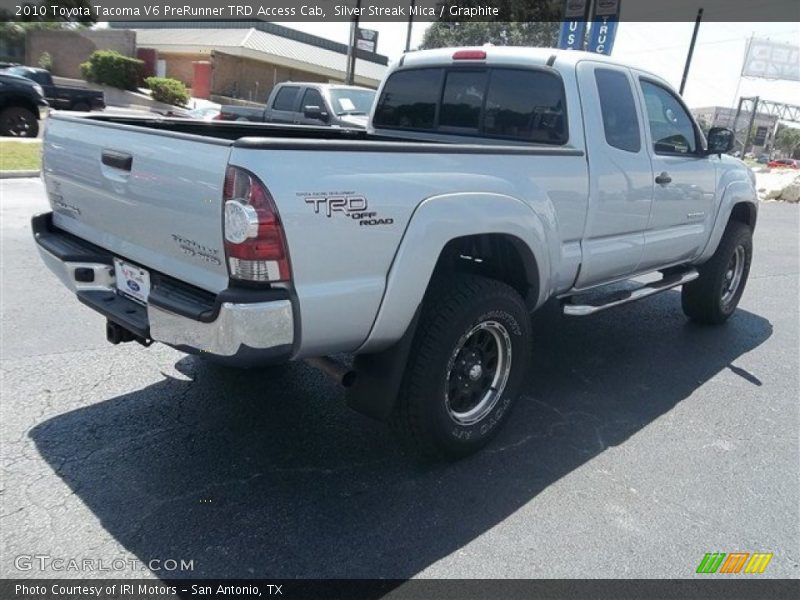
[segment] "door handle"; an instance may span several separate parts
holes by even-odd
[[[121,152],[109,150],[103,150],[101,158],[103,164],[111,167],[125,171],[131,171],[133,157],[129,154]]]
[[[672,179],[666,171],[665,171],[660,174],[661,175],[656,176],[655,181],[657,184],[661,185],[665,185],[669,184],[672,180]]]

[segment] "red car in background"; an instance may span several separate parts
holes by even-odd
[[[769,162],[767,166],[770,168],[791,168],[796,169],[800,168],[800,165],[798,165],[798,161],[793,159],[777,159]]]

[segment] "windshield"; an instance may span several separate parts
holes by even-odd
[[[376,92],[372,90],[344,89],[332,89],[330,92],[332,107],[336,115],[365,115],[370,112]]]
[[[21,77],[31,80],[38,83],[46,83],[45,78],[43,75],[35,71],[32,71],[23,67],[12,67],[5,69],[5,72]]]

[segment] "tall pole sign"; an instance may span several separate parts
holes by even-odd
[[[585,41],[585,37],[591,0],[564,0],[563,13],[558,44],[558,48],[572,50],[583,50]]]
[[[612,51],[618,24],[621,0],[595,0],[588,46],[588,51],[600,54],[610,55]]]

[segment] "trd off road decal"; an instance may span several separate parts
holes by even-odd
[[[369,211],[367,197],[351,192],[313,192],[311,193],[298,193],[297,195],[303,197],[306,204],[313,207],[315,214],[322,214],[329,218],[336,214],[340,214],[357,222],[361,226],[389,225],[393,224],[393,218],[380,217],[376,211]]]

